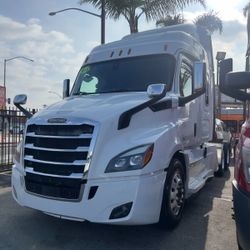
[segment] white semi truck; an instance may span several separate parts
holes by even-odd
[[[158,223],[164,228],[174,228],[181,219],[185,202],[188,197],[201,189],[209,178],[213,176],[224,159],[222,147],[207,143],[212,140],[214,123],[214,81],[212,47],[211,38],[203,28],[192,25],[178,25],[139,33],[127,36],[119,41],[96,47],[86,59],[77,76],[71,91],[69,93],[69,80],[64,81],[64,99],[32,116],[21,105],[26,103],[27,96],[23,95],[16,96],[14,103],[30,117],[25,128],[24,139],[18,146],[12,173],[12,183],[13,197],[20,205],[36,209],[50,215],[65,219],[124,225],[147,224]]]

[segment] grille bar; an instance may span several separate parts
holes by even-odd
[[[38,150],[49,151],[65,152],[88,152],[89,148],[90,147],[78,147],[75,149],[59,149],[51,148],[37,147],[33,145],[35,144],[25,144],[25,148]]]
[[[47,138],[55,138],[70,139],[87,139],[92,138],[92,134],[82,134],[74,136],[65,136],[49,135],[38,135],[33,132],[29,132],[31,133],[27,133],[26,136],[28,137],[32,137]]]
[[[75,173],[66,176],[62,175],[48,174],[34,171],[33,168],[27,167],[26,166],[25,171],[28,173],[34,174],[38,174],[44,176],[54,177],[61,178],[79,179],[83,178],[82,177],[82,173],[79,174]]]
[[[24,158],[24,160],[26,160],[34,162],[49,164],[60,165],[71,165],[69,166],[74,165],[79,166],[84,165],[86,164],[86,160],[77,160],[71,163],[67,162],[61,162],[47,161],[35,159],[34,160],[33,156],[27,155]]]

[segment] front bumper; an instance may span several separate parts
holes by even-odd
[[[237,182],[234,179],[233,184],[233,198],[235,217],[237,231],[238,241],[241,247],[245,250],[249,250],[250,248],[250,194],[248,194],[238,188]]]
[[[59,217],[74,220],[85,220],[98,223],[129,225],[150,224],[158,222],[160,213],[163,189],[166,175],[166,172],[160,172],[153,174],[136,177],[123,177],[110,179],[90,180],[84,186],[82,198],[79,202],[68,201],[64,201],[48,198],[41,197],[35,194],[31,194],[25,191],[24,172],[19,170],[21,169],[14,164],[12,174],[12,193],[14,198],[20,205],[36,209],[48,214]],[[111,213],[113,209],[121,205],[129,202],[133,203],[130,213],[125,217],[117,219],[109,219]],[[97,191],[92,199],[89,199],[89,194],[91,186],[98,186]]]

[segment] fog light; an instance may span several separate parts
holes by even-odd
[[[113,209],[109,218],[110,219],[116,219],[125,217],[130,213],[132,206],[133,202],[129,202],[129,203],[124,204],[117,207]]]

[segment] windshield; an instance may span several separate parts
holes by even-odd
[[[74,85],[72,92],[73,95],[95,94],[100,93],[122,92],[137,91],[146,91],[148,85],[155,83],[166,83],[169,91],[172,85],[175,66],[175,59],[172,55],[164,55],[155,55],[135,57],[128,58],[95,63],[86,65],[83,66],[79,72]]]

